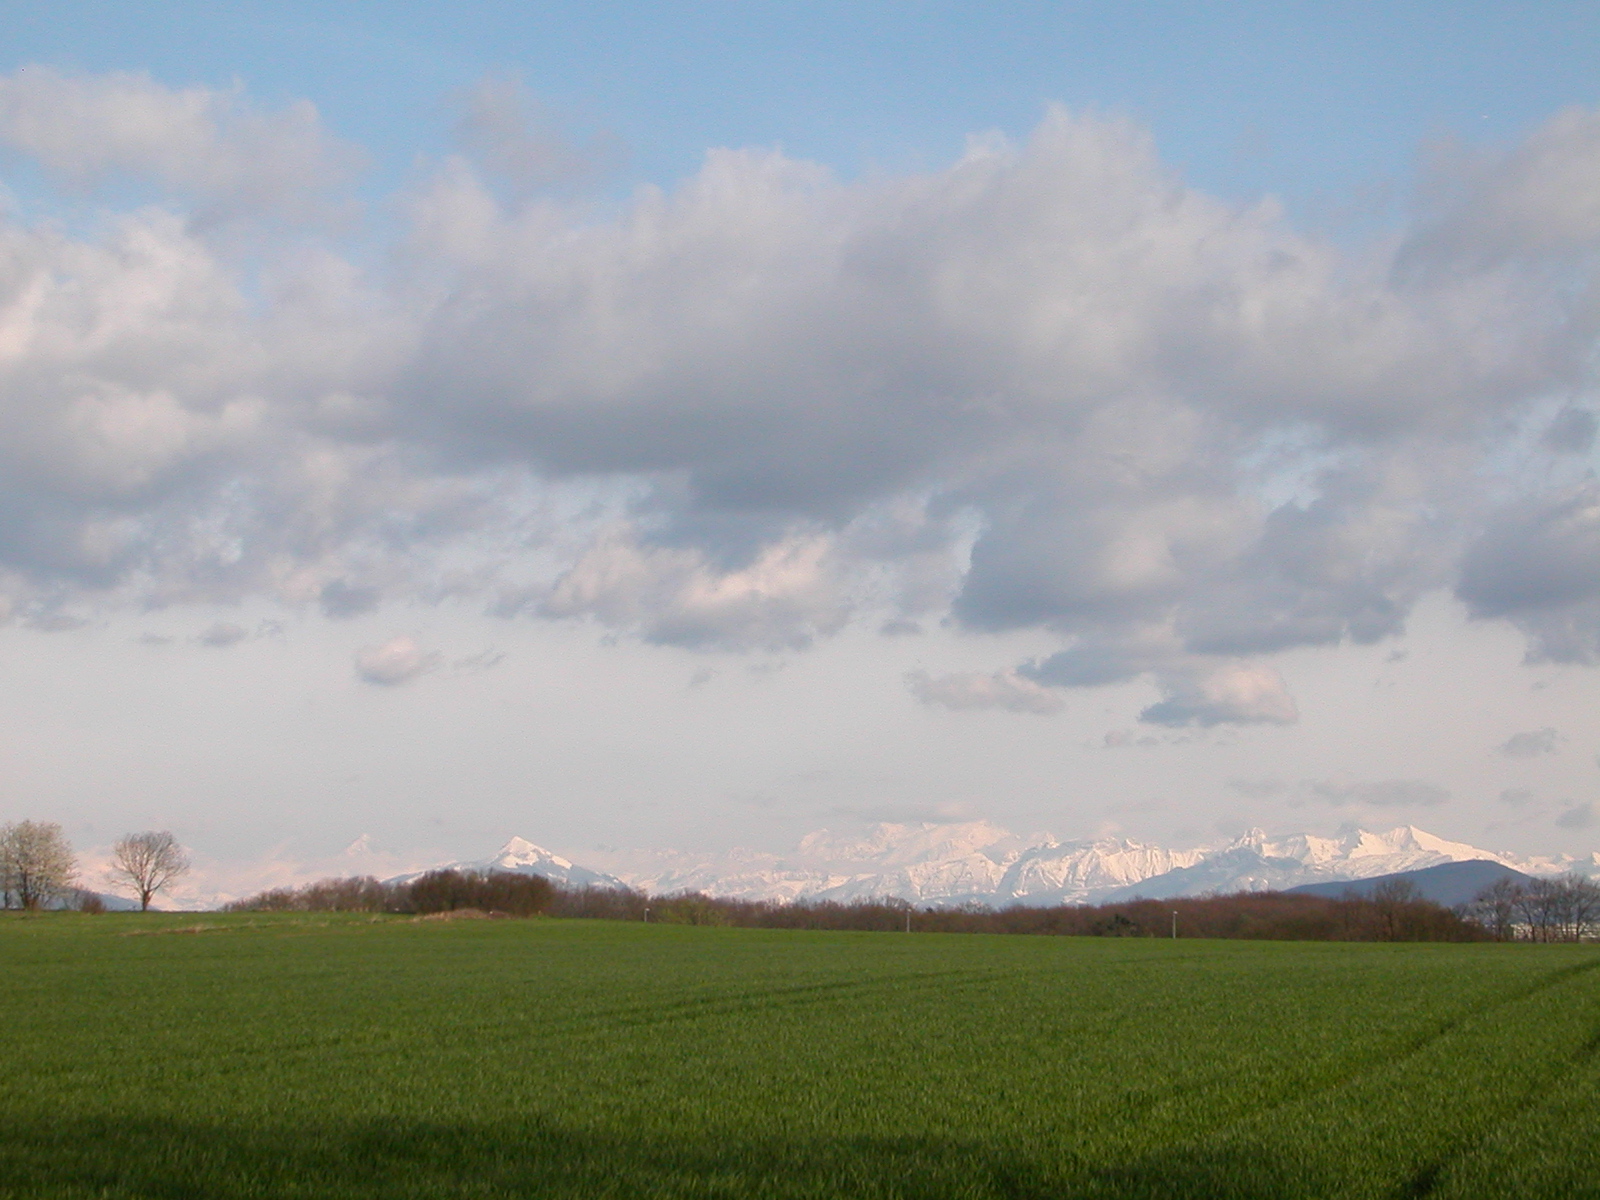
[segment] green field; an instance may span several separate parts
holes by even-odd
[[[1600,948],[1575,946],[1222,942],[767,931],[539,920],[453,921],[321,917],[5,915],[0,921],[0,1197],[948,1196],[953,1197],[1600,1197]]]

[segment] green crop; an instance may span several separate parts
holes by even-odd
[[[780,931],[547,920],[436,921],[336,916],[5,916],[0,935],[0,1198],[315,1197],[1524,1197],[1600,1196],[1600,948],[1589,946],[1228,942]]]

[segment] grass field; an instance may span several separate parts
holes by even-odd
[[[790,932],[557,921],[430,921],[326,917],[5,915],[0,921],[0,1196],[111,1198],[630,1196],[806,1197],[1537,1197],[1600,1196],[1600,947],[1223,942]]]

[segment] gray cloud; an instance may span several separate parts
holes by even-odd
[[[1228,786],[1240,794],[1256,800],[1292,795],[1296,804],[1311,801],[1338,807],[1353,805],[1383,808],[1395,807],[1436,806],[1451,798],[1448,790],[1425,781],[1399,779],[1375,781],[1361,781],[1348,779],[1306,780],[1293,784],[1277,779],[1231,779]],[[1521,801],[1506,798],[1508,794],[1501,797],[1509,804]]]
[[[1572,805],[1555,818],[1555,824],[1563,829],[1578,830],[1590,828],[1595,825],[1597,816],[1593,802]]]
[[[334,618],[348,618],[366,614],[375,611],[381,603],[382,593],[376,587],[358,586],[336,578],[322,587],[318,598],[320,607],[325,615]]]
[[[1600,654],[1600,486],[1591,481],[1517,503],[1495,514],[1466,554],[1457,593],[1478,617],[1509,617],[1529,634],[1532,660],[1593,663]]]
[[[1554,418],[1541,437],[1541,442],[1545,447],[1558,453],[1575,454],[1586,454],[1595,444],[1597,432],[1600,428],[1600,421],[1593,410],[1570,406],[1565,408]]]
[[[1303,789],[1313,798],[1334,806],[1354,804],[1377,807],[1437,806],[1450,798],[1450,792],[1442,787],[1419,780],[1389,780],[1370,782],[1322,781],[1306,782]]]
[[[219,622],[210,626],[199,635],[197,639],[201,644],[212,647],[223,648],[234,645],[244,640],[249,636],[246,630],[236,624]]]
[[[458,97],[455,133],[459,142],[490,172],[524,192],[589,182],[603,175],[621,158],[621,148],[614,137],[602,131],[581,142],[567,135],[553,115],[513,76],[489,76]]]
[[[1512,736],[1498,748],[1500,753],[1507,757],[1519,759],[1528,759],[1555,754],[1566,739],[1553,727],[1544,727],[1537,730],[1520,732]]]
[[[1574,403],[1546,427],[1539,469],[1503,466],[1517,430],[1592,383],[1595,113],[1572,111],[1484,158],[1441,158],[1419,182],[1420,217],[1398,244],[1349,252],[1297,231],[1272,203],[1240,208],[1185,186],[1132,123],[1051,110],[1024,144],[981,138],[946,169],[848,184],[775,152],[714,150],[699,173],[669,192],[648,189],[604,214],[531,193],[587,168],[511,84],[492,80],[464,100],[459,135],[472,157],[451,157],[407,196],[394,271],[370,276],[325,239],[315,253],[247,232],[213,237],[204,215],[273,212],[279,221],[314,220],[350,164],[306,105],[262,114],[237,93],[167,89],[142,75],[0,77],[0,140],[74,187],[120,173],[152,179],[177,199],[117,216],[92,236],[0,218],[0,591],[14,611],[80,594],[158,605],[265,595],[339,616],[370,612],[388,598],[478,597],[501,612],[593,621],[660,644],[757,652],[804,646],[862,616],[887,629],[949,617],[971,630],[1044,629],[1063,647],[1001,676],[1047,691],[1147,677],[1163,694],[1143,719],[1172,726],[1295,721],[1294,700],[1263,658],[1293,648],[1393,636],[1423,593],[1453,587],[1476,617],[1516,622],[1534,659],[1600,659],[1600,498],[1571,461],[1593,435],[1593,414]]]

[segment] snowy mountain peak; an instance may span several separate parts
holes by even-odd
[[[497,871],[543,876],[555,883],[576,887],[620,888],[627,886],[622,880],[612,875],[583,867],[520,836],[514,836],[504,844],[496,855],[488,859],[445,863],[431,869],[492,872]],[[406,882],[419,876],[421,871],[395,877],[391,882]]]
[[[513,836],[500,850],[497,856],[491,861],[493,866],[499,869],[510,870],[545,865],[549,865],[565,870],[571,870],[574,864],[569,860],[519,836]]]

